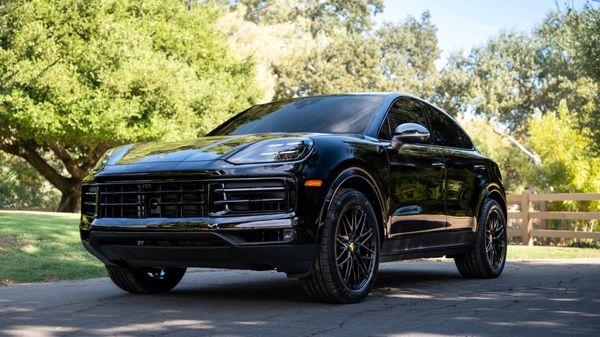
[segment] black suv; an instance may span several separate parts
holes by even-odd
[[[277,270],[299,278],[308,294],[318,300],[339,303],[357,302],[368,294],[374,283],[380,262],[417,258],[446,256],[454,259],[461,274],[466,277],[493,278],[500,275],[504,267],[507,247],[506,202],[498,166],[490,159],[478,152],[468,136],[453,118],[427,102],[412,96],[396,93],[367,93],[320,96],[291,99],[253,106],[224,123],[206,136],[188,142],[132,144],[114,148],[106,153],[82,185],[81,238],[86,249],[104,263],[113,282],[126,291],[138,293],[166,292],[178,284],[187,267],[205,267]]]

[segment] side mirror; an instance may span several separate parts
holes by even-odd
[[[396,149],[400,149],[403,144],[420,143],[426,143],[430,136],[430,133],[428,129],[423,126],[419,124],[413,123],[405,123],[396,127],[394,131],[394,135],[392,138],[391,145]]]

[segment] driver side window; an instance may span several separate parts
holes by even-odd
[[[409,98],[402,98],[397,100],[393,103],[383,124],[379,134],[379,139],[390,140],[396,127],[401,124],[408,123],[414,123],[419,124],[429,129],[427,121],[424,115],[419,102]]]

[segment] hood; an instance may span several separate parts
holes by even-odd
[[[211,161],[219,159],[224,159],[248,145],[263,140],[280,138],[306,136],[306,134],[271,133],[273,134],[256,134],[229,136],[202,137],[191,141],[169,142],[159,142],[135,144],[126,146],[116,149],[107,163],[108,166],[117,165],[124,165],[175,162],[179,163],[184,162],[192,162]]]

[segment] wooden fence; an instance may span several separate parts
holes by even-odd
[[[521,219],[521,224],[520,228],[509,228],[508,235],[522,238],[522,242],[528,245],[533,245],[533,237],[560,238],[570,238],[591,239],[600,240],[600,232],[574,231],[559,230],[533,229],[533,219],[540,219],[543,221],[550,219],[563,220],[589,220],[600,219],[600,212],[567,212],[545,211],[546,202],[551,201],[587,201],[600,200],[600,193],[567,193],[545,194],[530,194],[527,190],[520,194],[511,194],[507,195],[507,201],[509,210],[508,219]],[[532,211],[532,203],[540,203],[540,211]],[[511,211],[510,205],[520,204],[520,211]]]

